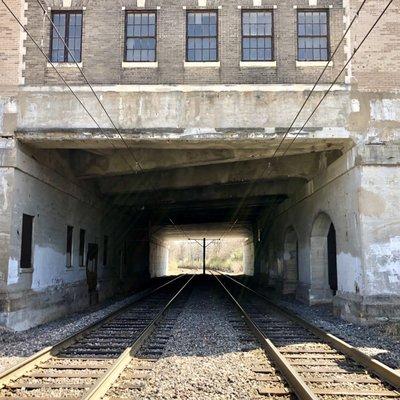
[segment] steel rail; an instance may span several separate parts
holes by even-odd
[[[262,332],[256,323],[251,319],[243,308],[218,277],[212,272],[211,272],[224,290],[231,301],[232,301],[243,317],[248,327],[257,338],[269,358],[273,361],[277,368],[283,375],[299,399],[304,400],[318,400],[318,397],[291,365],[289,362],[269,339]]]
[[[249,287],[228,275],[220,273],[223,276],[229,279],[238,285],[262,299],[273,308],[291,320],[308,330],[321,339],[325,341],[335,349],[352,359],[367,369],[371,373],[376,375],[399,391],[400,389],[400,374],[393,369],[379,361],[367,355],[361,351],[332,334],[327,332],[302,318],[287,308],[276,303],[262,294]]]
[[[163,288],[180,279],[184,276],[182,274],[163,284],[154,289],[148,289],[142,293],[139,293],[137,297],[128,303],[104,317],[62,340],[51,346],[45,348],[10,368],[0,373],[0,389],[4,388],[10,381],[20,378],[29,371],[40,363],[47,360],[56,355],[90,333],[104,325],[108,322],[122,314],[127,309],[136,303],[144,299],[149,297]]]
[[[195,275],[192,275],[166,305],[148,325],[143,330],[137,339],[128,347],[125,350],[116,361],[95,385],[83,399],[84,400],[100,400],[108,391],[124,369],[127,367],[145,340],[148,339],[161,321],[168,310],[187,286],[194,279]]]

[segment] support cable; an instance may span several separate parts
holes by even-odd
[[[77,60],[62,36],[45,9],[39,0],[37,2],[59,37],[73,60],[79,71],[100,105],[115,130],[135,162],[141,173],[144,173],[145,171],[124,138],[114,122],[91,84],[88,80]],[[113,142],[101,127],[94,117],[63,76],[58,70],[47,54],[43,50],[29,31],[15,14],[4,0],[1,0],[8,11],[19,25],[24,31],[47,61],[52,67],[63,82],[72,94],[102,133],[110,142],[115,150],[117,149]],[[167,218],[178,232],[182,232],[187,239],[189,237],[181,226],[178,227],[170,217]],[[134,174],[138,173],[124,156],[125,161]],[[150,185],[154,192],[157,192],[157,188],[151,184]]]
[[[331,91],[333,87],[359,50],[372,32],[394,0],[390,0],[385,7],[363,38],[358,46],[353,51],[351,55],[329,86],[320,100],[314,108],[309,116],[298,131],[296,133],[294,137],[282,154],[278,156],[279,158],[284,157],[299,135],[303,130],[322,103]],[[339,42],[322,72],[318,78],[316,83],[313,87],[313,92],[321,79],[323,74],[326,70],[330,61],[332,61],[345,37],[348,33],[355,20],[359,17],[360,12],[367,0],[364,0],[358,9],[342,38]],[[278,150],[281,146],[285,138],[292,128],[295,122],[306,104],[312,93],[310,92],[289,128],[280,142],[271,159],[268,163],[266,170],[264,172],[270,168],[273,158],[277,158],[276,155]],[[255,184],[253,182],[243,199],[241,201],[234,215],[236,218],[246,199],[251,192]],[[219,238],[221,240],[226,233],[225,233]]]

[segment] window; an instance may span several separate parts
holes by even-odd
[[[186,60],[190,62],[197,62],[218,61],[218,45],[217,12],[208,11],[204,12],[192,11],[187,13],[187,49]]]
[[[132,62],[156,62],[156,12],[126,12],[125,46],[125,61]]]
[[[269,61],[273,60],[273,16],[271,11],[242,11],[242,61]]]
[[[79,266],[84,267],[85,265],[84,259],[85,245],[85,236],[86,232],[84,229],[80,229],[79,246]]]
[[[20,267],[23,268],[32,268],[32,243],[33,225],[33,221],[34,217],[23,213],[22,224],[21,252]]]
[[[67,267],[71,267],[72,265],[72,253],[73,233],[73,227],[71,226],[67,226],[67,235],[66,254],[66,265]]]
[[[108,257],[108,236],[104,236],[103,243],[103,265],[107,265]]]
[[[328,12],[326,11],[298,11],[298,61],[327,61],[329,57]]]
[[[81,61],[82,28],[82,12],[69,11],[67,12],[52,12],[52,19],[57,30],[52,27],[51,40],[51,62],[72,62],[74,61],[63,42],[63,39],[78,63]]]

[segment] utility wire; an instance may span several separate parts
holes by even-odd
[[[278,158],[284,157],[299,135],[303,130],[322,103],[347,67],[358,51],[372,32],[394,0],[390,0],[363,38],[358,46],[353,51],[353,52],[349,58],[328,88],[309,116],[297,132],[292,140],[284,151]],[[367,0],[364,0],[358,9],[352,20],[324,68],[313,87],[312,91],[310,92],[290,126],[281,140],[279,144],[267,166],[267,170],[270,168],[273,158],[277,158],[276,155],[284,140],[294,125],[295,122],[304,108],[308,100],[318,84],[327,68],[330,62],[336,54],[345,37],[348,33],[354,22],[358,17],[362,8],[363,8]],[[241,201],[237,210],[236,209],[235,218],[243,205],[247,197],[251,192],[254,186],[254,181],[253,183],[247,192],[245,197]],[[225,233],[221,236],[220,240],[222,239]]]
[[[128,145],[106,109],[97,94],[94,90],[72,52],[52,20],[48,15],[47,11],[40,2],[39,0],[37,2],[59,37],[85,81],[94,95],[110,121],[114,129],[131,155],[140,171],[145,172],[132,150]],[[112,141],[100,126],[97,121],[71,87],[63,76],[58,70],[47,54],[43,50],[37,42],[4,0],[1,0],[8,11],[32,41],[63,82],[95,124],[103,135],[109,139],[114,149],[116,149],[116,147]],[[167,217],[177,231],[181,231],[186,237],[188,237],[181,226],[178,227],[170,217]],[[127,164],[134,173],[138,173],[131,165],[128,160],[124,157]],[[155,192],[157,192],[157,188],[152,187]]]
[[[87,78],[81,67],[77,61],[74,54],[70,49],[66,42],[46,10],[41,3],[40,0],[36,0],[38,4],[41,8],[45,16],[49,21],[58,36],[67,50],[77,68],[99,104],[105,113],[110,122],[135,162],[137,167],[139,168],[140,172],[144,173],[145,171],[135,154],[124,138],[97,94],[92,85]],[[178,229],[178,227],[170,217],[168,219],[172,224],[177,231],[177,232],[181,231],[184,236],[188,237],[184,230],[180,225]],[[151,187],[156,194],[158,192],[157,188],[151,184]],[[131,168],[132,172],[136,173],[136,171],[128,164]]]
[[[88,109],[69,84],[63,76],[58,70],[47,54],[43,50],[41,47],[22,23],[15,14],[5,2],[4,0],[1,0],[5,7],[31,40],[55,71],[62,81],[82,107],[87,114],[94,123],[99,129],[102,134],[108,139],[108,136],[98,123],[91,112]],[[115,147],[113,143],[110,138],[110,143]],[[126,161],[129,166],[129,163],[126,159]]]
[[[361,47],[370,35],[383,16],[394,0],[390,0],[379,16],[374,23],[370,28],[361,41],[357,47],[355,47],[352,54],[347,61],[336,77],[315,107],[300,129],[296,134],[282,155],[283,156],[285,155],[290,147],[299,135],[303,130],[313,116],[321,104],[327,96],[342,74],[350,63]]]

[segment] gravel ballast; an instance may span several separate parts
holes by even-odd
[[[155,364],[148,379],[140,391],[131,393],[125,398],[147,400],[162,399],[231,400],[258,398],[257,390],[261,384],[254,379],[253,366],[261,364],[268,365],[268,361],[263,351],[255,341],[240,341],[243,330],[238,330],[231,321],[239,318],[231,303],[224,296],[220,290],[207,288],[196,285],[187,301],[184,309],[176,321],[169,340],[162,355]],[[108,398],[124,398],[127,393],[120,393],[112,388]]]
[[[75,313],[65,318],[60,319],[20,332],[15,332],[5,328],[0,327],[0,371],[7,369],[26,358],[48,346],[51,346],[80,330],[108,315],[132,301],[138,296],[138,292],[121,300],[108,301],[99,309]]]
[[[296,313],[301,317],[340,338],[361,351],[389,366],[390,367],[400,371],[400,338],[390,337],[385,332],[387,324],[384,323],[372,326],[361,326],[344,320],[333,315],[332,309],[331,305],[308,306],[300,303],[294,300],[281,300],[278,303]]]

